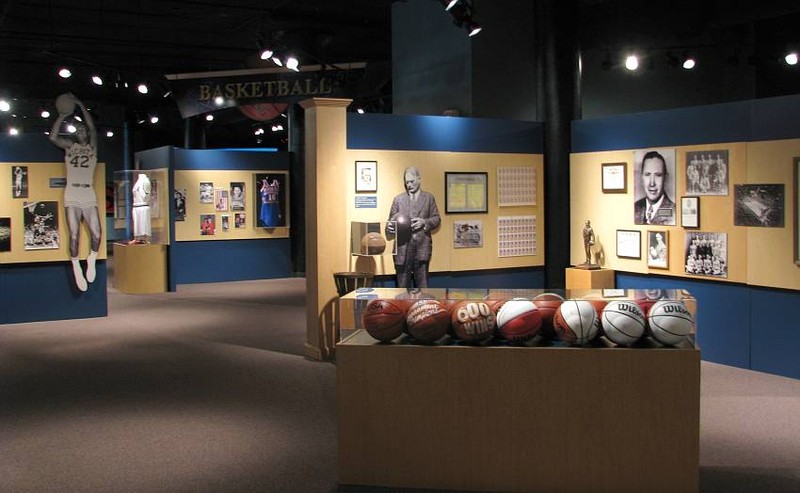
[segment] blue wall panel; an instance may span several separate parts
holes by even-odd
[[[800,95],[762,99],[753,101],[751,118],[752,122],[751,138],[749,140],[755,141],[768,140],[776,140],[800,137]]]
[[[543,135],[541,123],[533,122],[433,116],[414,116],[347,113],[347,148],[353,149],[408,150],[501,153],[524,153],[541,154],[543,150]]]
[[[0,323],[15,323],[83,318],[102,317],[107,316],[107,274],[105,261],[98,261],[97,266],[97,277],[86,292],[81,292],[75,287],[71,263],[49,263],[14,265],[3,266],[0,278],[0,302],[2,306],[0,313]]]
[[[215,282],[289,277],[291,273],[291,262],[290,239],[255,240],[232,240],[175,242],[170,246],[172,268],[176,284]]]
[[[261,149],[243,150],[203,149],[175,149],[173,166],[175,170],[268,170],[272,169],[285,170],[289,168],[289,154],[284,152],[265,151]]]
[[[751,288],[751,317],[749,322],[752,329],[751,348],[752,369],[796,378],[800,378],[800,324],[800,292],[777,291],[760,288]]]

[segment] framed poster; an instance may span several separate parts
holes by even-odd
[[[647,265],[649,268],[668,269],[668,260],[669,256],[668,247],[668,231],[664,230],[660,230],[656,231],[648,231]]]
[[[182,189],[174,189],[173,194],[173,200],[175,215],[175,221],[184,221],[186,213],[186,189],[184,188]]]
[[[617,230],[616,247],[616,253],[617,257],[622,258],[641,259],[641,232],[636,230]]]
[[[727,234],[719,232],[692,232],[685,235],[685,273],[692,275],[722,278],[727,278]]]
[[[729,155],[728,150],[703,150],[699,151],[687,151],[685,160],[686,166],[686,195],[721,195],[725,196],[729,194],[729,176],[728,171]]]
[[[254,202],[255,226],[264,228],[289,227],[287,210],[288,196],[288,174],[284,172],[271,172],[267,173],[254,173],[256,199]]]
[[[355,161],[355,189],[356,193],[372,193],[377,192],[377,161]]]
[[[745,184],[743,185],[734,185],[734,226],[767,227],[784,227],[784,184]]]
[[[681,225],[685,228],[700,228],[699,220],[700,216],[699,197],[687,196],[689,197],[681,197]]]
[[[475,221],[454,221],[454,248],[478,248],[483,246],[483,225],[481,220]]]
[[[627,193],[627,163],[602,163],[602,189],[603,193]]]
[[[484,172],[445,172],[445,213],[484,213],[488,212],[488,173]]]
[[[57,201],[37,201],[35,202],[24,202],[24,211],[23,220],[24,250],[30,250],[56,249],[60,248],[59,221],[59,205]]]
[[[12,193],[12,198],[28,198],[28,166],[13,166],[11,171]]]

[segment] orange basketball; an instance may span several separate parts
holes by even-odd
[[[432,299],[423,299],[415,302],[409,309],[406,318],[407,329],[409,334],[418,342],[423,343],[432,343],[445,336],[450,326],[450,315],[442,302]]]
[[[384,253],[386,246],[386,241],[380,233],[374,232],[369,232],[361,238],[361,252],[370,255],[378,255]]]
[[[557,337],[556,336],[553,325],[553,319],[560,306],[563,302],[564,298],[558,294],[554,293],[542,293],[533,299],[534,304],[538,307],[542,320],[541,334],[546,337],[551,338]]]
[[[490,307],[483,301],[464,300],[454,305],[451,310],[451,325],[454,335],[459,339],[468,343],[477,343],[488,339],[492,336],[495,329],[496,321],[496,316]]]
[[[406,311],[403,305],[392,300],[385,300],[379,299],[370,301],[365,308],[362,317],[363,324],[367,332],[374,338],[383,342],[388,342],[398,337],[403,333],[406,323]]]

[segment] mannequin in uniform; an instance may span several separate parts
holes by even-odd
[[[151,192],[151,184],[149,179],[146,174],[140,173],[132,189],[133,203],[133,212],[132,216],[133,220],[134,240],[135,243],[149,243],[151,234],[150,213],[150,209],[149,204]]]

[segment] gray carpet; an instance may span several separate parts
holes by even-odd
[[[110,289],[108,318],[0,326],[0,492],[98,491],[103,492],[260,491],[269,492],[394,491],[389,489],[336,487],[335,365],[304,359],[305,324],[303,278],[181,286],[176,293],[131,296]],[[701,417],[701,492],[800,492],[800,381],[703,362]]]

